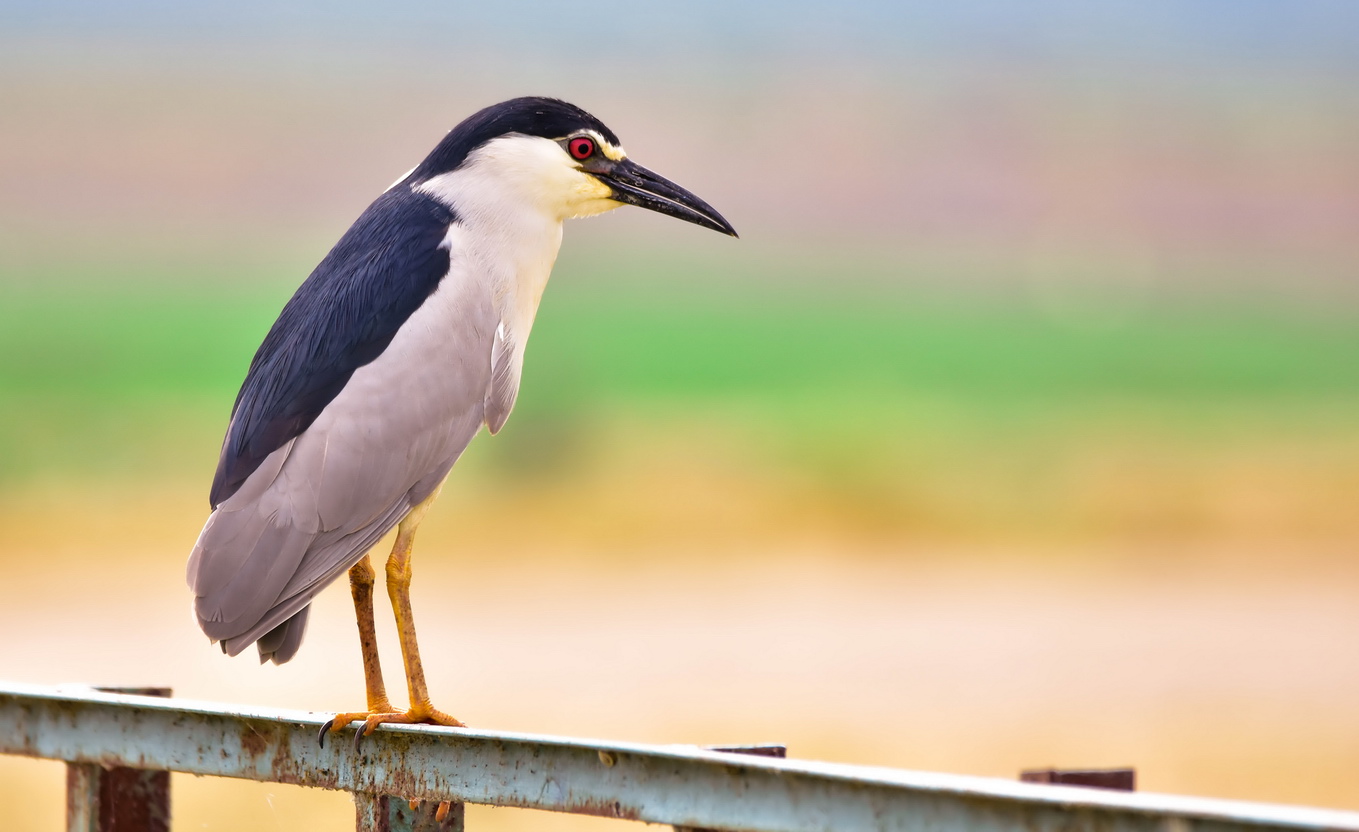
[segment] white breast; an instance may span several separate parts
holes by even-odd
[[[453,262],[452,269],[464,279],[484,289],[497,316],[498,335],[487,347],[494,352],[493,382],[486,392],[486,422],[495,432],[506,417],[517,393],[526,344],[561,243],[563,221],[568,217],[599,212],[617,205],[605,199],[609,189],[574,166],[555,141],[524,136],[500,137],[476,150],[457,169],[417,185],[415,189],[447,204],[459,219],[449,230],[445,242]]]

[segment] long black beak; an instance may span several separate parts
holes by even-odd
[[[709,205],[697,196],[663,177],[625,158],[614,164],[609,171],[594,174],[603,182],[612,188],[614,201],[638,206],[681,219],[734,237],[738,236],[731,224]]]

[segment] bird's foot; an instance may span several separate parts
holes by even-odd
[[[324,747],[327,735],[340,732],[353,722],[366,720],[371,715],[392,712],[396,710],[386,699],[370,704],[370,709],[366,711],[340,713],[336,715],[322,725],[318,734],[319,746]]]
[[[450,715],[436,709],[428,703],[419,703],[406,712],[397,711],[376,712],[366,715],[361,733],[364,736],[371,735],[379,724],[427,724],[454,727],[466,727],[464,723]]]
[[[362,720],[364,724],[357,731],[354,742],[355,748],[359,748],[363,738],[370,735],[380,724],[428,724],[455,727],[465,727],[465,723],[435,708],[428,703],[420,703],[405,712],[397,711],[389,705],[385,708],[367,712],[339,714],[331,721],[322,726],[321,732],[323,745],[325,733],[338,733],[353,721]]]

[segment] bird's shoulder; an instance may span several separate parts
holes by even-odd
[[[383,194],[352,225],[289,300],[255,354],[234,405],[210,495],[213,507],[232,496],[268,455],[305,431],[346,385],[356,370],[379,357],[412,314],[433,294],[449,270],[450,256],[444,242],[450,225],[458,219],[450,207],[402,183]]]

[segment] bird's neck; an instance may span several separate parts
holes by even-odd
[[[475,282],[489,293],[488,298],[502,321],[522,346],[526,341],[559,250],[562,237],[562,220],[547,213],[529,208],[509,200],[462,200],[452,203],[458,219],[449,228],[447,243],[451,257]]]
[[[486,263],[488,270],[496,275],[496,302],[503,320],[521,345],[526,342],[558,253],[562,237],[562,221],[542,217],[539,222],[522,222],[517,229],[500,229],[508,232],[493,246]]]

